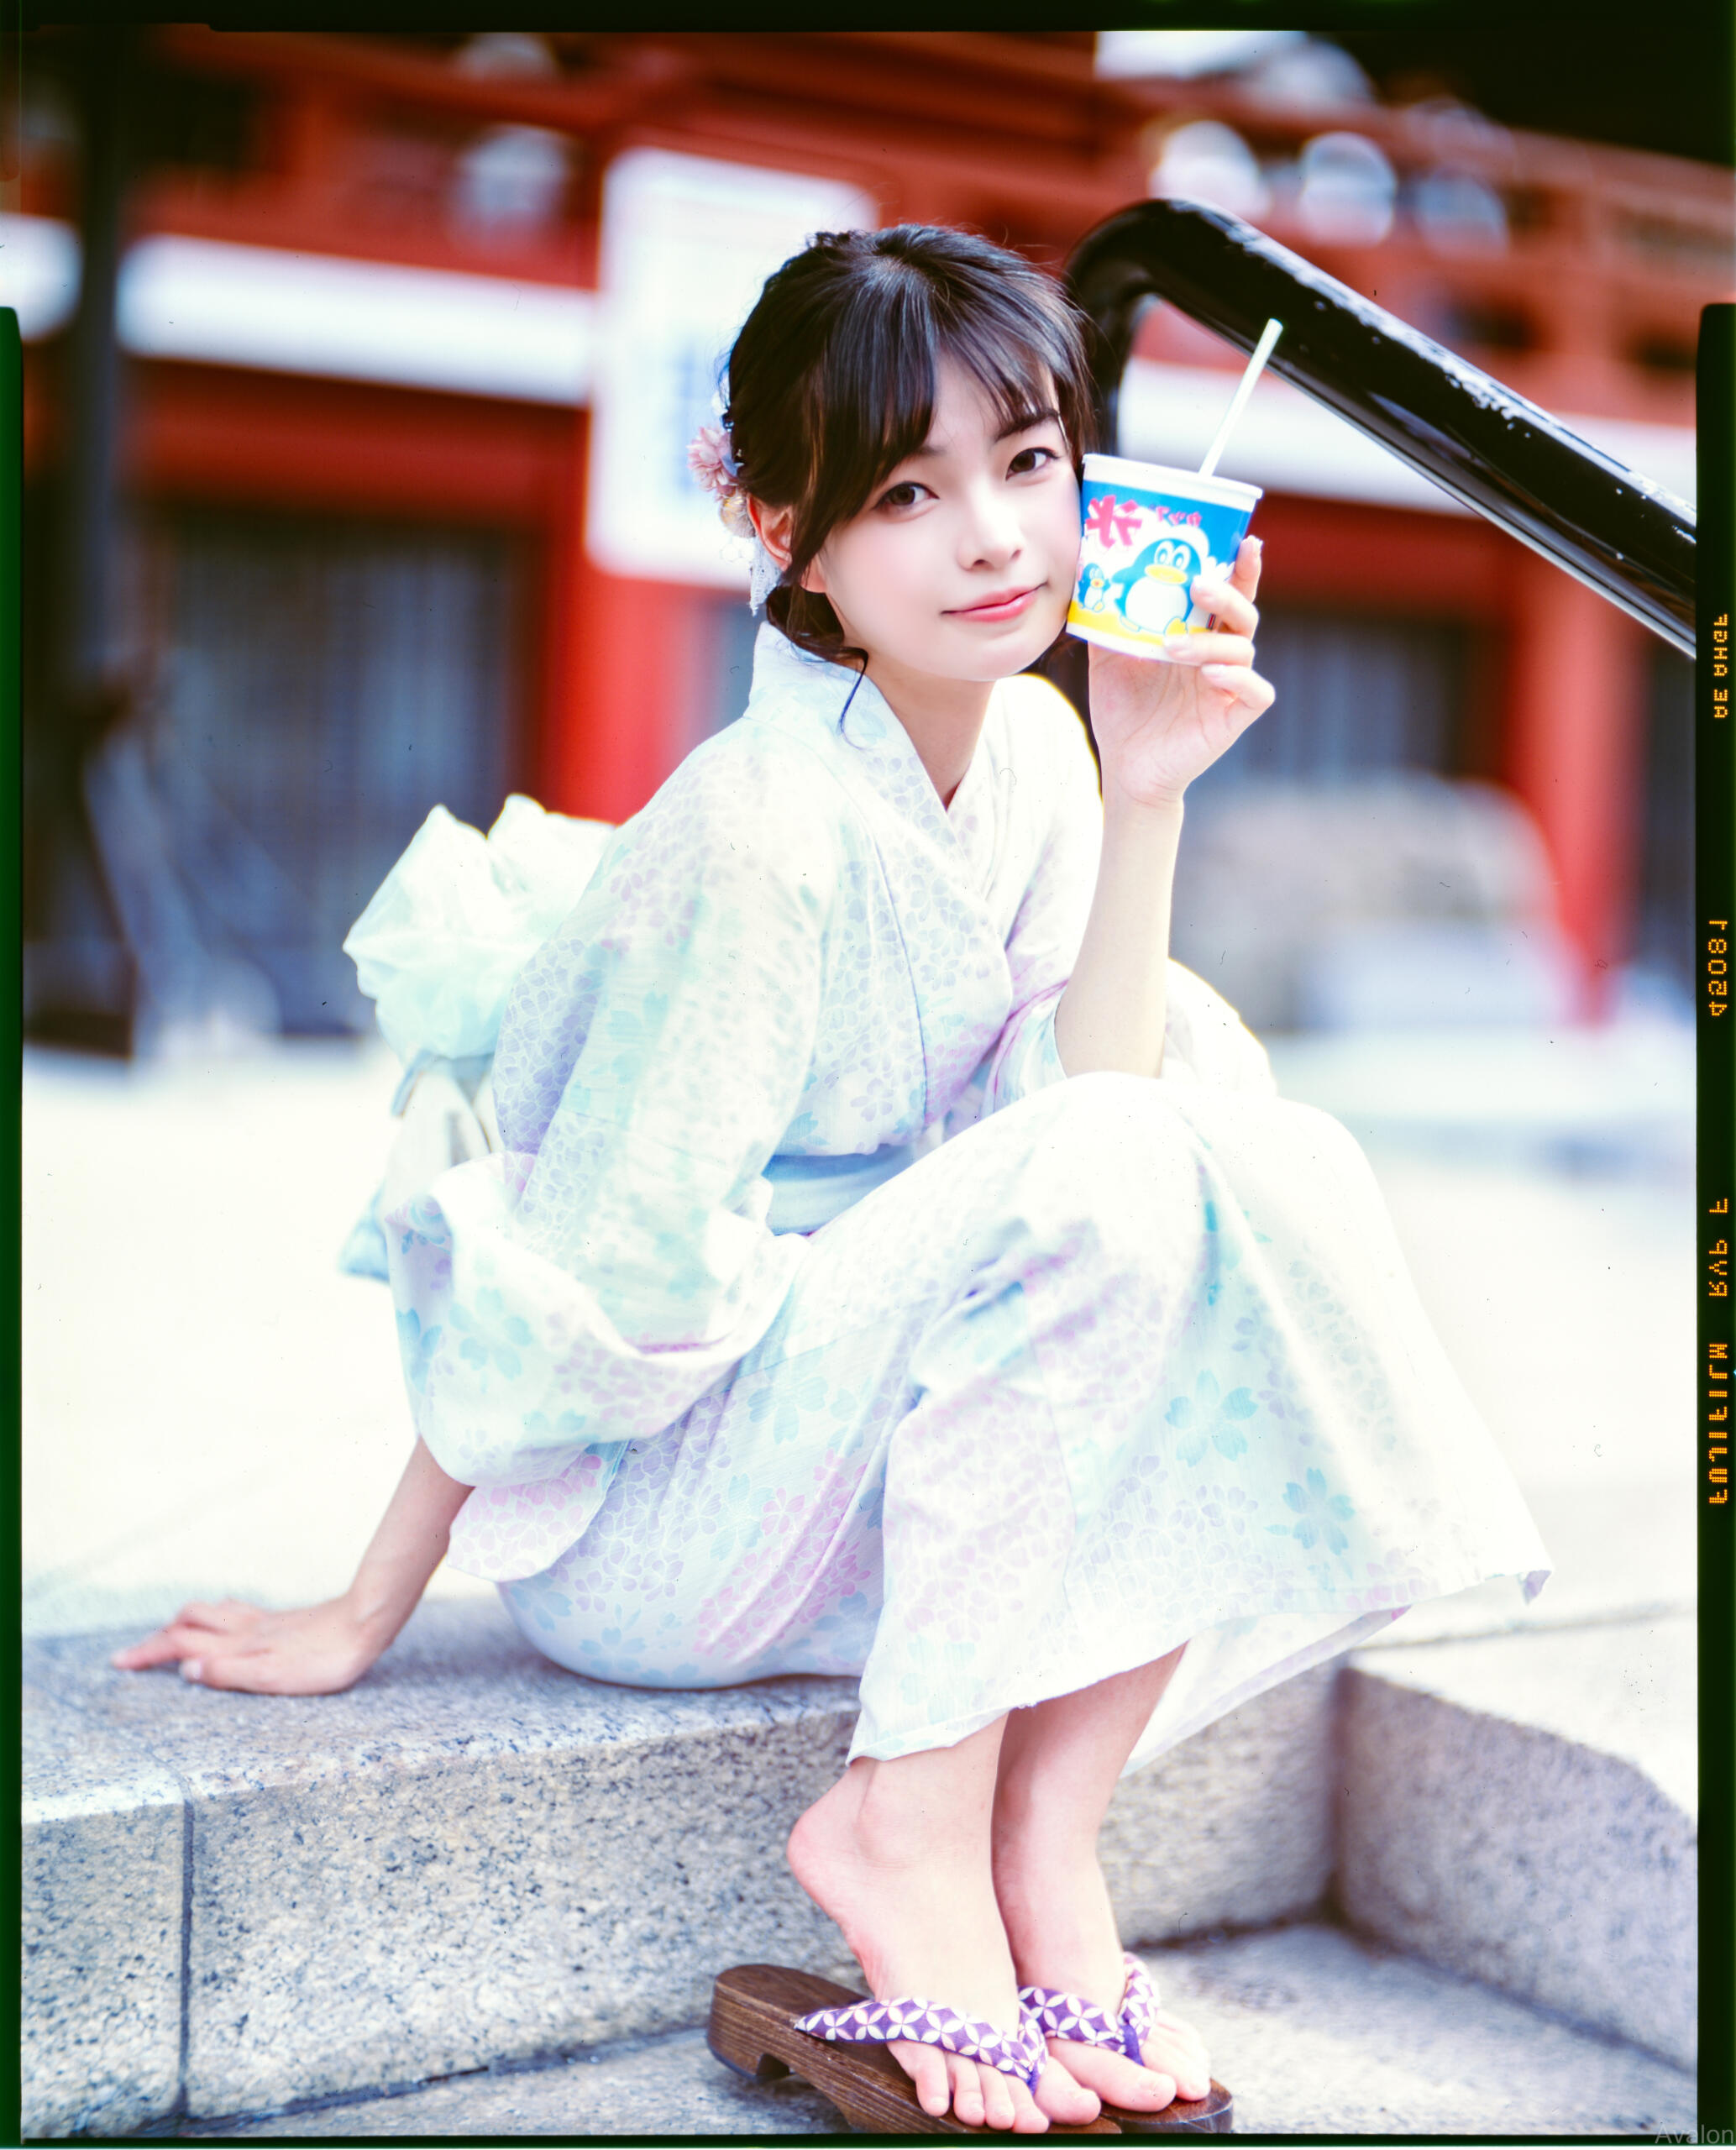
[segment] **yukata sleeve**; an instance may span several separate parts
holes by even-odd
[[[1055,1042],[1055,1015],[1078,957],[1095,889],[1102,836],[1102,811],[1096,768],[1082,724],[1068,703],[1046,683],[1034,679],[1015,683],[1030,692],[1032,706],[1017,711],[1022,744],[1032,748],[1019,780],[1028,794],[1049,802],[1046,824],[1037,846],[1035,863],[1006,946],[1013,988],[1013,1009],[987,1061],[983,1112],[996,1110],[1067,1078]]]
[[[1162,1075],[1262,1095],[1276,1095],[1277,1085],[1267,1050],[1245,1026],[1234,1007],[1196,973],[1172,959],[1168,964],[1165,1050]]]
[[[1020,679],[1030,701],[1017,715],[1035,751],[1020,780],[1054,802],[1006,950],[1015,988],[1013,1011],[978,1077],[978,1114],[992,1111],[1067,1078],[1055,1041],[1055,1015],[1080,948],[1094,892],[1101,850],[1102,810],[1095,764],[1076,714],[1056,691],[1037,679]],[[1277,1089],[1268,1057],[1227,1001],[1195,973],[1171,958],[1167,967],[1164,1078],[1267,1095]]]
[[[485,1062],[495,1048],[503,1009],[516,972],[573,910],[614,831],[606,824],[549,813],[522,794],[511,794],[487,836],[436,805],[346,937],[343,947],[355,962],[360,990],[375,1002],[379,1028],[408,1072],[435,1060]]]
[[[769,1231],[764,1167],[794,1112],[811,1057],[820,1003],[834,852],[828,825],[798,800],[773,810],[774,773],[737,769],[739,757],[690,762],[613,847],[576,910],[522,971],[506,1011],[494,1073],[502,1151],[453,1168],[389,1222],[392,1279],[417,1431],[449,1474],[481,1489],[585,1480],[595,1494],[629,1442],[664,1430],[763,1336],[787,1296],[806,1245]],[[560,1501],[569,1524],[593,1502]]]

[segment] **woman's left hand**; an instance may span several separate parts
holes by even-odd
[[[141,1670],[176,1664],[184,1680],[211,1687],[283,1696],[320,1695],[341,1691],[359,1681],[392,1639],[396,1625],[367,1621],[347,1596],[317,1605],[290,1611],[271,1611],[231,1598],[214,1603],[197,1602],[182,1607],[173,1621],[143,1641],[115,1652],[110,1662],[119,1670]]]
[[[1102,765],[1105,805],[1112,805],[1112,791],[1133,805],[1158,806],[1178,802],[1189,783],[1223,754],[1274,700],[1274,689],[1252,669],[1261,557],[1260,540],[1245,538],[1227,583],[1197,579],[1191,594],[1219,622],[1212,632],[1175,634],[1167,643],[1167,663],[1126,655],[1093,644],[1089,658],[1091,721]]]

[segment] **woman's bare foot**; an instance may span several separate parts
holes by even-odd
[[[1094,1851],[1031,1827],[1022,1830],[997,1825],[994,1863],[997,1898],[1020,1985],[1038,1985],[1081,1995],[1116,2018],[1121,2006],[1126,1972],[1109,1896]],[[1209,2058],[1198,2033],[1172,2015],[1158,2014],[1151,2036],[1142,2042],[1143,2067],[1107,2048],[1051,2038],[1050,2053],[1073,2079],[1108,2104],[1140,2111],[1160,2111],[1175,2098],[1204,2098],[1210,2090]]]
[[[1013,1960],[997,1910],[989,1868],[988,1825],[999,1725],[954,1748],[883,1763],[861,1759],[797,1822],[787,1849],[792,1870],[807,1893],[838,1924],[876,1999],[912,1996],[939,2003],[1010,2032],[1020,2021]],[[911,2079],[922,2109],[936,2117],[951,2110],[966,2123],[1025,2132],[1044,2132],[1052,2120],[1078,2124],[1096,2116],[1099,2100],[1060,2066],[1046,2069],[1034,2095],[1023,2082],[995,2069],[902,2040],[888,2047]],[[963,1753],[993,1733],[985,1764]]]
[[[992,1869],[998,1906],[1020,1984],[1081,1995],[1115,2019],[1122,2006],[1125,1972],[1114,1912],[1096,1855],[1097,1833],[1117,1780],[1183,1654],[1178,1648],[1163,1658],[1010,1714],[1004,1731],[993,1819]],[[1172,2016],[1159,2016],[1151,2037],[1142,2041],[1143,2067],[1109,2048],[1050,2039],[1050,2052],[1074,2079],[1109,2103],[1135,2111],[1159,2111],[1178,2095],[1190,2100],[1209,2093],[1209,2062],[1198,2036]]]

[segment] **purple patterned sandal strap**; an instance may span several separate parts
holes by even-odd
[[[1138,2065],[1142,2063],[1142,2049],[1153,2027],[1158,2006],[1157,1991],[1143,1964],[1130,1953],[1123,1956],[1126,1975],[1119,2019],[1083,1996],[1035,1985],[1020,1989],[1020,2003],[1047,2037],[1119,2049]]]
[[[1043,2032],[1022,2012],[1017,2032],[1004,2032],[983,2022],[965,2017],[955,2010],[911,1997],[885,2001],[868,2001],[815,2011],[795,2021],[795,2029],[831,2042],[913,2042],[932,2046],[1020,2078],[1034,2090],[1048,2058]]]
[[[1131,2057],[1140,2059],[1145,2045],[1150,2039],[1160,2007],[1158,1990],[1142,1962],[1130,1953],[1124,1958],[1127,1967],[1127,1981],[1122,2001],[1122,2021],[1131,2036]]]

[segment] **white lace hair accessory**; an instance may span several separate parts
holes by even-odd
[[[753,612],[763,611],[771,590],[777,586],[782,571],[763,545],[749,513],[728,431],[721,425],[700,425],[688,448],[688,466],[702,485],[718,499],[720,519],[732,534],[746,539],[752,544],[749,603]]]

